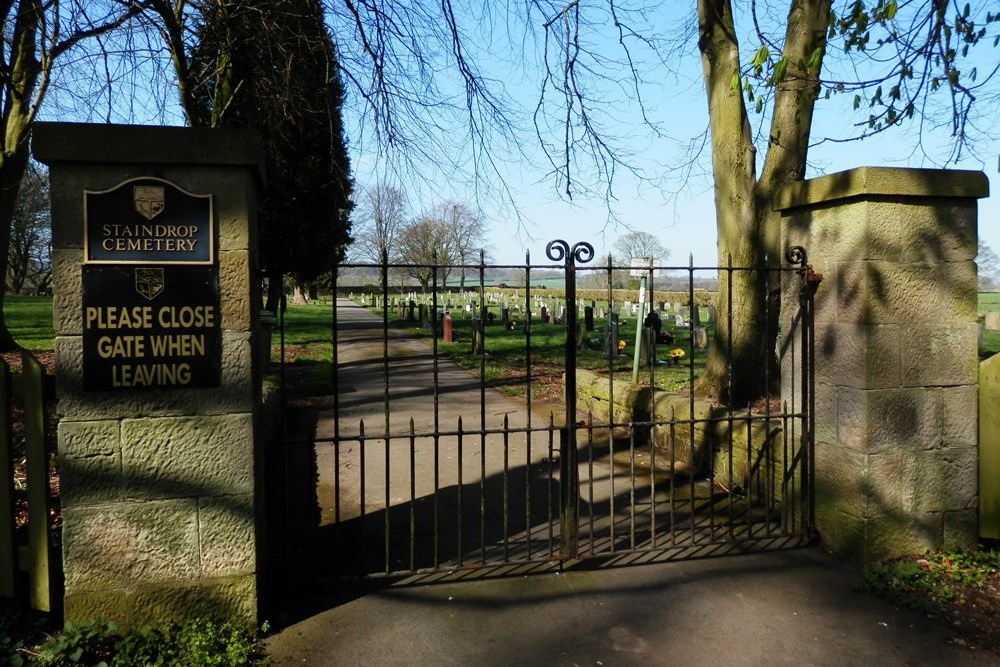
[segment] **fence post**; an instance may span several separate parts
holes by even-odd
[[[575,273],[576,263],[588,263],[594,256],[594,248],[587,242],[577,242],[571,249],[565,241],[555,239],[546,246],[546,254],[551,261],[564,261],[565,273],[566,314],[564,321],[566,336],[564,357],[566,372],[565,378],[566,404],[565,426],[560,439],[561,497],[562,501],[560,511],[561,543],[560,552],[563,560],[577,557],[578,539],[578,476],[577,472],[576,405],[577,401],[576,382],[576,322],[577,318],[575,284]]]
[[[45,449],[45,411],[42,386],[43,368],[31,355],[22,351],[22,371],[13,384],[22,401],[24,414],[28,510],[29,603],[31,608],[43,611],[52,611],[51,593],[49,530],[49,510],[50,504],[48,458]]]

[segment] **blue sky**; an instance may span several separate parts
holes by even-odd
[[[522,147],[528,157],[504,165],[504,178],[517,202],[520,217],[486,197],[482,209],[489,223],[488,244],[495,262],[523,263],[526,248],[531,251],[533,263],[545,261],[544,247],[549,240],[590,241],[601,255],[608,252],[617,237],[631,230],[653,233],[671,252],[667,264],[686,266],[692,254],[696,265],[716,265],[715,217],[706,147],[690,172],[676,169],[692,159],[691,142],[707,127],[707,112],[700,66],[693,41],[688,38],[683,49],[672,51],[669,66],[650,66],[642,91],[646,113],[661,129],[659,136],[644,129],[634,99],[611,84],[605,130],[617,139],[650,181],[641,184],[620,170],[614,198],[578,197],[571,202],[560,196],[558,182],[546,176],[547,166],[530,131]],[[948,161],[951,143],[949,126],[924,129],[914,121],[867,140],[844,143],[824,142],[811,149],[809,177],[862,166],[946,167],[985,171],[996,195],[981,201],[980,238],[1000,252],[1000,173],[1000,105],[981,102],[975,119],[980,133],[973,152],[957,163]],[[486,73],[500,81],[515,103],[530,111],[537,102],[541,79],[528,61],[539,56],[527,47],[522,60],[492,43],[485,47],[497,61]],[[478,193],[463,186],[461,179],[436,174],[432,166],[415,178],[424,184],[407,187],[414,210],[443,199],[475,200]],[[813,138],[851,136],[860,117],[851,115],[851,95],[842,95],[819,103],[813,129]],[[690,6],[664,3],[645,19],[669,37],[679,35],[690,18]],[[375,181],[376,159],[355,143],[354,165],[359,185]],[[983,44],[978,52],[985,62],[1000,60],[1000,50]],[[835,53],[827,57],[830,68],[840,66]],[[614,48],[614,44],[596,41],[599,50]],[[766,117],[752,116],[754,123]]]

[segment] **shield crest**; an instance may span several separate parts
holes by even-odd
[[[137,292],[148,300],[152,300],[161,293],[162,293],[165,287],[164,280],[164,273],[162,268],[137,268],[135,271],[135,288]]]
[[[134,207],[137,212],[148,220],[151,220],[161,213],[162,213],[165,207],[165,191],[163,186],[154,186],[144,185],[134,187]]]

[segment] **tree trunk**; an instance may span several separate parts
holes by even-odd
[[[716,397],[732,405],[744,405],[767,393],[776,385],[779,376],[775,351],[778,318],[777,279],[769,280],[768,270],[779,267],[782,260],[779,217],[772,209],[773,196],[778,187],[804,178],[809,136],[823,55],[831,0],[794,0],[790,3],[783,56],[789,62],[786,77],[777,83],[767,152],[759,182],[756,176],[756,154],[741,87],[732,85],[734,73],[739,72],[739,50],[730,0],[698,0],[699,42],[709,110],[718,235],[719,278],[718,315],[715,339],[696,389],[699,394]]]
[[[10,45],[9,79],[3,82],[4,88],[5,106],[3,110],[4,133],[0,153],[0,249],[0,276],[6,277],[9,259],[7,251],[9,247],[16,199],[28,164],[29,150],[28,136],[35,111],[31,105],[42,66],[36,57],[39,14],[39,10],[34,3],[21,3],[18,8]],[[20,348],[7,329],[3,308],[5,290],[0,289],[0,351],[12,351]]]
[[[292,304],[297,305],[308,305],[308,298],[305,290],[302,285],[296,282],[293,286]]]
[[[0,248],[9,248],[13,215],[19,186],[27,165],[27,139],[14,147],[12,152],[0,157]],[[0,289],[0,353],[21,349],[8,330],[3,306],[5,301],[6,289]],[[6,276],[9,258],[7,252],[0,252],[0,275]],[[8,122],[8,126],[16,121],[12,117]]]
[[[714,396],[730,404],[741,404],[751,397],[760,395],[765,389],[760,368],[761,353],[764,347],[763,306],[760,285],[764,273],[760,249],[761,231],[754,193],[756,178],[755,150],[741,90],[730,83],[733,73],[739,71],[739,46],[736,40],[732,10],[729,0],[699,0],[699,40],[710,120],[711,146],[718,234],[718,258],[720,267],[732,266],[741,270],[720,271],[715,344],[710,350],[704,371],[696,388],[699,394]]]

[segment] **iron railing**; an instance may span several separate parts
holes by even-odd
[[[594,258],[590,244],[553,241],[545,251],[554,264],[490,266],[486,264],[405,266],[388,262],[341,264],[330,301],[331,345],[330,409],[313,415],[315,428],[299,436],[287,428],[287,451],[309,452],[306,481],[315,480],[317,509],[308,523],[309,539],[292,536],[299,565],[319,568],[311,576],[434,575],[495,567],[501,571],[559,567],[584,559],[631,562],[803,545],[813,540],[812,459],[812,298],[817,282],[800,247],[789,253],[787,266],[763,269],[740,267],[649,267],[647,293],[655,298],[653,276],[665,272],[682,276],[689,310],[683,326],[665,325],[686,363],[668,378],[654,359],[638,382],[616,350],[624,319],[644,311],[624,305],[611,280],[623,266],[583,267]],[[763,272],[764,327],[778,316],[770,274],[800,274],[800,310],[779,315],[793,322],[798,342],[781,341],[775,353],[794,370],[783,393],[743,406],[701,402],[693,390],[703,352],[699,279],[705,276],[729,283],[741,272]],[[543,410],[534,394],[545,386],[532,359],[556,326],[563,330],[563,405]],[[579,277],[583,273],[606,276],[606,302],[599,353],[579,349],[579,318],[593,322],[595,304],[577,303]],[[538,270],[560,271],[564,277],[555,323],[541,319],[539,294],[554,294],[531,284]],[[455,346],[442,341],[444,315],[466,318],[465,369],[445,357]],[[496,368],[490,336],[523,336],[523,348]],[[401,270],[428,268],[426,289],[390,286]],[[486,277],[500,270],[523,272],[522,288],[493,288]],[[284,317],[280,320],[283,384],[291,381],[288,339],[294,325]],[[476,276],[471,290],[445,289],[443,274],[456,269]],[[378,289],[344,286],[352,271],[378,272]],[[581,397],[577,379],[580,360],[593,383]],[[650,306],[662,319],[680,314],[650,297]],[[724,317],[732,332],[732,304],[723,304],[714,321]],[[653,333],[638,328],[636,344],[653,343]],[[406,331],[420,324],[426,334],[419,340]],[[594,387],[606,388],[606,395],[594,398]]]

